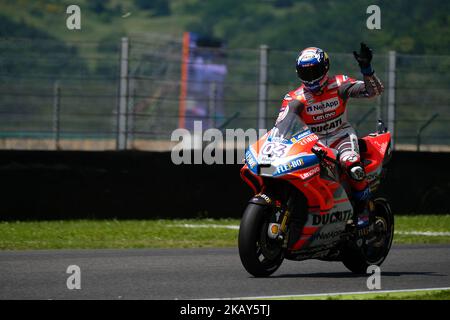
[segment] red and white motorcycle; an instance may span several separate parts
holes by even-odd
[[[241,170],[241,177],[253,190],[255,195],[249,202],[241,219],[238,243],[240,258],[245,269],[251,274],[257,277],[270,275],[278,269],[284,259],[295,260],[317,259],[331,261],[342,261],[347,268],[355,273],[365,273],[368,265],[381,265],[390,250],[394,232],[394,218],[386,199],[375,196],[369,201],[373,213],[370,217],[369,227],[363,231],[355,229],[348,231],[347,221],[353,218],[354,211],[345,176],[338,163],[335,150],[329,148],[319,142],[318,138],[294,112],[290,112],[276,126],[246,150],[245,164]],[[380,120],[377,131],[359,140],[361,156],[368,178],[372,195],[375,195],[385,172],[385,166],[391,157],[390,135]]]

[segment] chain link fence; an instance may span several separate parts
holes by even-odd
[[[296,52],[279,51],[268,48],[266,61],[261,49],[232,49],[217,47],[193,47],[198,58],[185,60],[183,54],[183,40],[154,35],[134,35],[120,41],[84,42],[62,43],[55,40],[23,39],[0,39],[0,149],[83,150],[169,150],[174,145],[170,141],[171,133],[183,123],[189,130],[193,120],[202,120],[204,130],[213,127],[223,130],[230,128],[247,128],[271,127],[275,120],[284,95],[299,86],[295,73]],[[377,119],[383,119],[394,132],[395,149],[402,150],[450,151],[450,135],[446,129],[450,121],[450,56],[417,56],[396,54],[391,62],[389,55],[376,53],[373,62],[374,69],[385,85],[386,91],[381,97],[370,99],[351,99],[348,105],[349,119],[361,136],[375,130]],[[351,54],[330,52],[331,73],[361,78],[358,67]],[[188,71],[183,79],[183,67]]]

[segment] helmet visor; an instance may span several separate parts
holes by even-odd
[[[326,73],[326,69],[324,64],[320,63],[319,64],[315,64],[306,66],[300,66],[298,69],[298,74],[300,79],[305,82],[313,82],[321,79]]]

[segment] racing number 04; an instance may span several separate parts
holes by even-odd
[[[263,155],[271,156],[274,155],[277,157],[282,157],[284,154],[286,149],[286,145],[273,143],[269,143],[265,145],[262,151],[261,151]]]

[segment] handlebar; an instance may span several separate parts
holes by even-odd
[[[323,148],[319,146],[316,144],[311,148],[311,152],[315,154],[319,159],[321,161],[325,160],[330,162],[336,165],[339,165],[339,161],[328,156],[328,151]]]

